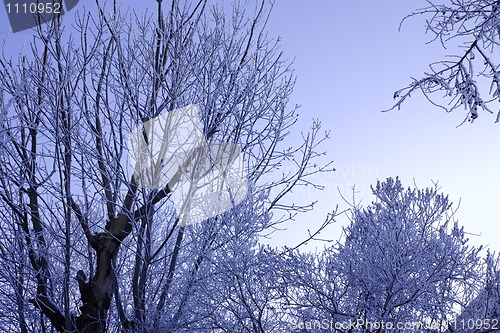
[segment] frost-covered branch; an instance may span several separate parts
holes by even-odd
[[[403,102],[413,93],[420,91],[431,104],[450,112],[462,107],[467,113],[466,119],[472,122],[479,116],[478,110],[482,109],[490,113],[496,113],[496,123],[500,118],[500,110],[494,106],[493,102],[499,102],[499,63],[494,59],[500,45],[500,1],[451,1],[447,4],[438,4],[433,1],[428,0],[429,6],[414,12],[403,20],[422,15],[430,17],[427,21],[427,32],[434,35],[432,41],[439,40],[445,48],[452,39],[464,40],[465,50],[459,55],[451,56],[452,60],[443,60],[430,65],[431,72],[424,73],[422,78],[415,79],[407,86],[395,92],[394,97],[397,101],[395,105],[388,110],[400,109]]]

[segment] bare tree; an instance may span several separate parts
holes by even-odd
[[[448,324],[448,328],[447,332],[486,333],[500,330],[500,283],[499,258],[498,254],[488,252],[484,260],[482,278],[476,282],[480,289],[479,293],[466,293],[470,296],[467,303],[461,306],[462,311],[459,316],[451,320]]]
[[[390,178],[372,187],[375,200],[368,208],[352,207],[352,223],[345,229],[345,241],[328,249],[318,256],[294,253],[283,259],[290,262],[287,275],[289,291],[287,295],[290,307],[295,309],[291,319],[296,332],[385,332],[398,331],[441,332],[447,328],[448,318],[457,318],[463,305],[479,293],[482,277],[481,259],[478,254],[480,249],[469,246],[463,229],[452,223],[452,210],[447,197],[439,193],[437,188],[421,190],[403,188],[399,180]]]
[[[266,264],[258,261],[257,237],[260,232],[312,208],[311,203],[287,205],[282,200],[297,186],[314,185],[307,179],[310,175],[332,169],[312,162],[322,155],[316,150],[324,138],[316,121],[297,147],[289,147],[285,140],[297,119],[296,109],[287,109],[287,103],[294,84],[294,76],[289,63],[283,59],[277,42],[267,38],[265,30],[270,8],[264,0],[253,6],[236,4],[230,8],[213,6],[206,0],[181,2],[174,0],[167,5],[158,0],[155,17],[120,11],[115,3],[105,6],[98,3],[95,12],[85,12],[77,16],[74,31],[56,19],[48,26],[39,27],[27,52],[14,61],[4,55],[0,62],[0,87],[3,120],[1,126],[0,204],[2,233],[0,248],[2,270],[0,277],[3,310],[0,318],[3,331],[42,332],[103,332],[250,331],[259,332],[280,330],[280,319],[273,317],[272,286],[265,281],[272,275]],[[180,213],[171,200],[172,192],[195,157],[189,153],[165,186],[152,188],[143,185],[137,175],[138,165],[129,166],[128,135],[138,128],[150,146],[147,124],[153,119],[189,105],[197,105],[204,141],[209,149],[221,143],[232,143],[242,151],[248,194],[230,209],[196,224],[187,225],[180,222]],[[281,177],[274,178],[266,176],[282,169]]]
[[[444,109],[449,112],[462,107],[466,110],[466,120],[472,121],[477,118],[481,109],[490,113],[496,113],[496,123],[500,118],[500,114],[491,102],[497,102],[500,97],[500,73],[498,69],[499,64],[496,56],[500,43],[500,32],[498,23],[500,19],[500,2],[487,0],[447,1],[440,3],[428,0],[428,7],[417,10],[406,18],[423,15],[427,17],[427,32],[432,35],[432,41],[439,42],[445,47],[453,40],[463,42],[465,48],[448,59],[431,64],[430,69],[422,78],[415,79],[406,87],[395,92],[394,97],[398,101],[393,108],[400,108],[403,102],[415,91],[421,91],[431,103]]]

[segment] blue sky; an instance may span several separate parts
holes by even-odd
[[[420,77],[428,68],[429,63],[443,59],[445,55],[460,52],[458,48],[443,49],[439,43],[426,44],[432,37],[425,34],[425,19],[421,16],[409,19],[398,33],[400,20],[415,9],[426,5],[426,1],[339,1],[317,0],[306,6],[302,0],[276,1],[269,27],[271,34],[282,36],[282,47],[287,55],[295,60],[297,83],[291,105],[300,104],[302,120],[314,117],[321,120],[325,128],[333,131],[327,147],[328,158],[333,159],[337,171],[335,175],[318,177],[321,182],[328,186],[327,190],[315,196],[319,203],[314,215],[326,214],[336,203],[341,208],[348,208],[336,191],[341,190],[347,198],[351,198],[350,188],[355,184],[359,192],[357,196],[365,205],[371,202],[370,184],[388,177],[399,176],[406,187],[416,183],[419,188],[430,186],[437,180],[443,192],[449,194],[451,201],[460,206],[455,216],[468,232],[481,235],[470,237],[472,244],[488,244],[491,249],[500,251],[500,245],[497,241],[500,220],[496,209],[500,191],[499,124],[495,124],[493,115],[482,113],[473,124],[467,123],[457,128],[466,115],[461,109],[449,114],[431,105],[421,96],[415,94],[405,103],[400,111],[380,112],[392,106],[393,92],[410,82],[410,77]],[[283,241],[299,240],[318,218],[306,217],[297,221],[301,224],[283,232]],[[347,223],[347,218],[339,218],[324,237],[339,233],[341,225]]]
[[[432,181],[438,181],[443,192],[448,194],[456,206],[461,201],[456,217],[468,232],[481,236],[470,236],[472,244],[488,244],[491,249],[499,251],[500,246],[496,241],[500,228],[496,209],[500,195],[500,161],[498,147],[500,137],[499,124],[494,123],[494,116],[482,112],[473,124],[467,123],[457,128],[466,115],[461,109],[449,114],[427,103],[423,97],[416,94],[403,105],[402,110],[384,113],[380,111],[392,107],[394,91],[410,82],[410,77],[420,77],[431,62],[441,60],[445,55],[461,52],[456,48],[443,49],[440,44],[426,44],[432,37],[425,34],[424,17],[420,16],[408,20],[398,33],[398,27],[402,18],[413,10],[426,5],[426,1],[344,1],[316,0],[309,2],[294,0],[277,0],[268,27],[270,36],[281,36],[281,46],[287,58],[293,59],[298,81],[290,105],[300,104],[301,121],[295,134],[299,138],[301,129],[306,131],[312,117],[320,119],[325,129],[331,130],[331,139],[324,147],[328,153],[325,160],[333,160],[337,173],[315,177],[316,181],[328,187],[321,193],[312,193],[303,199],[319,200],[314,212],[297,218],[296,223],[286,225],[287,230],[273,234],[272,244],[293,246],[303,239],[307,230],[320,224],[325,214],[338,204],[341,211],[347,207],[339,195],[338,190],[350,199],[352,186],[357,185],[357,199],[368,205],[372,199],[369,188],[378,179],[399,176],[405,186],[413,186],[414,181],[420,189],[432,185]],[[21,32],[12,36],[5,47],[11,52],[29,38],[32,32]],[[345,217],[340,217],[323,237],[336,239],[340,236],[341,226],[348,222]],[[9,30],[5,8],[0,9],[0,39],[4,38]],[[69,12],[65,18],[68,23],[73,14]],[[157,1],[150,0],[152,11]]]

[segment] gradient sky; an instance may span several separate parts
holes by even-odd
[[[479,235],[470,237],[472,243],[488,245],[493,250],[500,250],[498,239],[500,217],[497,211],[500,189],[499,124],[494,124],[495,116],[482,112],[473,124],[467,123],[457,128],[466,116],[465,110],[458,110],[450,114],[429,104],[421,95],[413,94],[400,111],[380,112],[392,106],[394,92],[410,82],[410,77],[420,77],[428,68],[428,64],[443,59],[445,55],[460,52],[458,48],[443,49],[439,43],[426,44],[432,37],[425,34],[425,17],[417,16],[406,21],[398,33],[398,28],[402,18],[416,9],[426,5],[426,1],[338,1],[316,0],[305,6],[303,0],[277,1],[269,26],[271,33],[282,36],[282,48],[295,62],[297,84],[291,104],[300,103],[302,120],[313,117],[321,119],[324,127],[333,131],[327,147],[328,157],[335,162],[336,174],[319,179],[329,186],[325,192],[316,196],[319,201],[315,214],[326,213],[337,203],[342,210],[348,207],[337,193],[337,188],[348,198],[352,197],[351,187],[355,184],[358,192],[357,198],[365,205],[372,201],[370,185],[389,177],[399,176],[405,187],[416,185],[422,189],[438,181],[441,188],[459,208],[455,216],[468,232]],[[299,220],[303,226],[293,228],[283,239],[289,240],[303,234],[312,218]],[[339,218],[324,237],[339,233],[347,218]]]
[[[488,244],[490,249],[498,251],[499,216],[496,210],[500,196],[500,159],[497,146],[500,141],[499,124],[494,124],[495,116],[482,112],[473,124],[467,123],[457,128],[466,115],[462,109],[448,114],[428,103],[422,96],[415,94],[405,103],[400,111],[380,112],[393,106],[393,92],[410,82],[410,77],[420,77],[428,68],[429,63],[443,59],[445,55],[461,52],[456,48],[443,49],[440,44],[426,44],[432,37],[425,34],[425,17],[419,16],[406,21],[398,33],[400,20],[415,9],[427,5],[425,0],[344,1],[316,0],[307,2],[295,0],[277,0],[268,27],[270,36],[281,36],[281,45],[286,57],[293,60],[298,82],[289,106],[300,104],[300,123],[293,135],[299,138],[301,129],[306,130],[312,118],[321,120],[324,128],[331,131],[331,138],[324,147],[327,152],[326,160],[334,160],[335,173],[315,177],[317,182],[326,186],[326,191],[311,194],[299,199],[319,201],[314,212],[298,217],[296,223],[286,224],[287,230],[273,234],[272,244],[293,246],[303,240],[308,230],[320,224],[327,212],[338,204],[340,210],[347,208],[338,191],[348,198],[352,197],[351,187],[356,184],[357,200],[366,205],[371,202],[370,185],[386,178],[399,176],[405,187],[416,185],[422,189],[438,181],[441,188],[459,208],[455,216],[466,231],[479,236],[469,236],[473,245]],[[12,35],[5,47],[8,53],[19,47],[33,33],[28,31]],[[340,217],[321,237],[337,239],[348,219]],[[0,40],[4,38],[10,29],[4,6],[0,10]],[[307,249],[321,248],[323,244],[311,244]],[[73,14],[69,12],[64,19],[68,23]],[[150,0],[152,11],[157,1]],[[123,5],[134,4],[124,0]]]

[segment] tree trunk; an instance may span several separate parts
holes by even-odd
[[[88,282],[86,282],[86,276],[83,271],[79,271],[77,275],[81,297],[83,304],[80,308],[81,314],[76,320],[76,327],[78,332],[83,333],[104,333],[106,330],[106,321],[114,291],[115,282],[113,264],[119,251],[120,241],[109,234],[102,233],[97,236],[97,264],[95,276]]]

